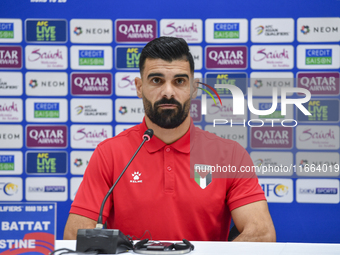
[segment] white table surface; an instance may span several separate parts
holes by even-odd
[[[191,242],[195,246],[195,250],[189,253],[195,255],[220,254],[237,255],[244,255],[248,254],[255,255],[305,255],[310,254],[315,255],[319,255],[326,254],[324,255],[340,254],[340,244],[326,244],[304,243],[266,243],[244,242]],[[76,245],[76,241],[62,240],[56,240],[55,249],[63,248],[67,248],[75,250]],[[120,254],[137,254],[130,251],[129,252]]]

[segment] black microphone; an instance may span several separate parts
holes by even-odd
[[[145,142],[149,141],[153,135],[153,130],[148,128],[142,137],[144,139],[130,160],[106,195],[102,202],[100,210],[99,215],[95,229],[78,229],[76,250],[77,252],[98,251],[99,253],[110,254],[114,254],[124,252],[129,249],[133,249],[133,244],[120,230],[114,229],[102,229],[104,228],[102,215],[105,204],[108,198],[119,181]]]

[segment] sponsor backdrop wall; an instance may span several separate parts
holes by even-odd
[[[0,201],[26,202],[37,201],[57,202],[57,238],[61,240],[68,212],[92,153],[98,143],[140,122],[144,114],[141,100],[136,97],[133,80],[137,76],[140,52],[145,44],[153,38],[163,35],[183,37],[189,44],[195,60],[195,77],[208,79],[211,84],[233,84],[247,96],[247,87],[252,88],[254,108],[262,110],[270,109],[272,88],[287,88],[298,87],[308,89],[313,98],[303,105],[313,114],[309,117],[291,106],[287,106],[287,115],[283,117],[280,102],[272,114],[265,116],[256,116],[248,110],[241,116],[232,116],[232,98],[229,90],[218,88],[223,104],[215,104],[208,96],[206,116],[201,114],[201,101],[197,99],[192,102],[191,114],[197,126],[226,138],[236,140],[249,151],[255,165],[264,167],[267,171],[259,172],[259,181],[266,194],[276,229],[278,241],[303,242],[340,242],[339,193],[339,96],[340,34],[339,1],[257,1],[244,0],[239,2],[211,0],[207,6],[206,1],[156,1],[24,0],[18,1],[2,0],[0,22]],[[246,120],[246,125],[213,127],[213,119],[225,119],[240,123]],[[273,128],[269,121],[262,127],[248,125],[247,120],[269,118],[277,121]],[[297,127],[284,127],[279,122],[286,118],[298,121]],[[302,98],[303,94],[287,93],[287,98]]]

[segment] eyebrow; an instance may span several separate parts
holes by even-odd
[[[164,77],[164,74],[160,73],[150,73],[147,77],[147,79],[149,79],[156,76],[157,78],[157,76],[160,77]],[[174,78],[185,77],[188,79],[189,79],[189,76],[186,74],[176,74],[174,77]]]
[[[173,77],[175,78],[182,77],[187,77],[185,78],[189,79],[189,76],[186,74],[177,74]]]
[[[148,80],[149,78],[157,76],[163,77],[165,76],[161,73],[150,73],[147,77]]]

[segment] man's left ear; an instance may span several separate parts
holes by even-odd
[[[199,78],[195,78],[193,82],[193,85],[191,97],[193,99],[195,99],[197,95],[199,83],[197,82],[199,82]]]
[[[142,82],[141,78],[137,77],[135,79],[135,83],[137,94],[138,97],[141,98],[142,98]]]

